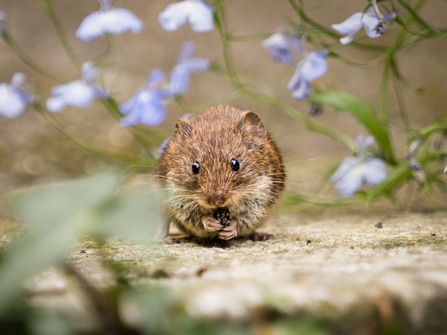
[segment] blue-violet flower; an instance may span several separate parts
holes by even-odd
[[[198,32],[207,32],[212,30],[214,26],[214,15],[213,11],[209,5],[203,1],[199,0],[187,0],[170,4],[159,14],[158,19],[163,29],[167,31],[174,31],[178,29],[188,21],[190,24],[193,31]]]
[[[357,31],[364,27],[366,33],[368,37],[372,38],[376,38],[380,36],[385,32],[385,28],[383,20],[384,19],[387,20],[391,20],[395,18],[395,13],[387,13],[383,14],[383,18],[382,20],[380,16],[381,16],[374,7],[370,7],[368,11],[364,13],[360,12],[355,13],[348,18],[344,21],[338,24],[332,24],[331,27],[339,32],[343,34],[347,34],[348,35],[340,39],[340,43],[344,44],[348,44],[352,42]]]
[[[68,104],[79,108],[84,108],[90,106],[97,97],[107,97],[105,90],[93,84],[92,80],[98,73],[92,61],[87,61],[82,66],[82,79],[77,80],[66,84],[53,87],[51,91],[54,96],[47,99],[46,104],[47,108],[52,112],[61,112]]]
[[[126,31],[130,30],[134,33],[140,33],[145,25],[134,13],[127,9],[123,8],[112,8],[109,0],[98,0],[101,4],[100,10],[89,14],[81,23],[75,34],[80,39],[86,42],[103,35],[106,33],[117,34],[121,34]]]
[[[374,143],[374,138],[370,136],[359,135],[356,139],[358,149],[357,156],[350,156],[345,158],[340,165],[331,178],[332,180],[336,182],[336,188],[342,197],[350,197],[364,185],[376,185],[387,179],[387,171],[386,166],[382,159],[369,156],[366,151],[369,146]]]
[[[26,75],[22,73],[18,72],[13,75],[10,83],[0,83],[0,114],[10,118],[14,118],[20,115],[25,109],[27,104],[31,103],[33,100],[33,95],[27,91],[23,86],[26,84]]]
[[[300,51],[304,57],[298,64],[294,73],[287,86],[288,89],[292,91],[292,96],[296,99],[302,100],[308,97],[310,88],[310,83],[315,79],[321,77],[326,73],[328,66],[326,58],[329,52],[325,49],[308,53],[301,46]]]
[[[291,45],[296,49],[303,55],[304,51],[299,41],[294,37],[286,34],[283,28],[278,28],[276,33],[271,36],[263,41],[262,46],[266,48],[268,52],[271,56],[276,62],[282,62],[293,66],[294,60],[291,53]]]
[[[177,63],[170,73],[170,81],[168,87],[172,94],[177,95],[181,95],[185,93],[188,89],[190,85],[190,74],[194,72],[209,70],[210,64],[209,59],[190,57],[196,48],[195,42],[189,41],[184,43],[183,43],[178,59]]]
[[[164,121],[166,114],[166,110],[165,99],[172,95],[168,89],[158,87],[159,82],[164,79],[164,73],[158,69],[153,69],[150,74],[145,88],[139,88],[131,99],[121,104],[119,108],[122,113],[127,115],[120,120],[120,123],[124,126],[129,126],[141,123],[150,126],[156,126],[160,124]]]

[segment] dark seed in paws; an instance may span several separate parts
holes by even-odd
[[[230,213],[227,207],[219,207],[214,211],[213,216],[215,219],[219,220],[223,227],[228,227],[230,224]]]

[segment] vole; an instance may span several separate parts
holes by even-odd
[[[164,202],[169,219],[182,231],[199,239],[211,239],[216,238],[224,240],[251,235],[265,222],[274,206],[278,201],[284,189],[285,175],[280,153],[258,116],[254,113],[223,105],[219,105],[198,112],[189,118],[181,117],[176,125],[176,130],[160,157],[157,175],[166,195]]]

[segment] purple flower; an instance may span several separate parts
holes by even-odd
[[[364,27],[366,33],[368,37],[373,38],[381,36],[385,31],[385,26],[383,20],[378,12],[374,7],[370,7],[366,13],[358,12],[354,14],[347,19],[341,23],[337,24],[332,24],[331,27],[339,32],[348,35],[340,39],[340,43],[344,44],[348,44],[352,42],[357,31]],[[395,13],[383,13],[383,18],[387,20],[391,20],[395,18]]]
[[[296,99],[302,100],[308,97],[310,88],[311,81],[322,76],[326,73],[328,66],[326,59],[328,52],[326,49],[307,53],[302,46],[298,49],[305,58],[299,62],[295,71],[287,86],[288,89],[293,91],[292,96]]]
[[[170,73],[170,81],[168,87],[172,94],[177,95],[181,95],[185,93],[188,89],[190,85],[190,74],[194,72],[209,70],[210,64],[209,59],[190,57],[196,48],[195,42],[189,41],[184,43],[183,43],[177,63]]]
[[[379,158],[375,158],[367,155],[366,150],[370,145],[374,143],[374,138],[370,136],[359,135],[356,140],[358,148],[358,155],[346,157],[342,162],[331,178],[332,180],[336,182],[336,188],[342,197],[350,197],[364,185],[375,185],[379,184],[387,178],[387,171],[385,163]]]
[[[188,21],[195,32],[204,32],[211,31],[214,26],[214,14],[210,6],[201,0],[185,0],[185,1],[169,4],[164,11],[159,14],[158,19],[163,29],[167,31],[174,31],[178,29]]]
[[[119,108],[122,113],[127,115],[122,118],[120,122],[123,126],[129,126],[141,123],[150,126],[156,126],[162,123],[165,119],[166,113],[165,99],[169,97],[171,94],[168,89],[158,87],[158,85],[164,78],[164,73],[158,69],[153,69],[150,74],[145,88],[139,88],[131,99],[121,104]]]
[[[20,115],[25,109],[27,104],[31,103],[33,100],[33,95],[27,91],[23,86],[26,84],[26,75],[22,73],[18,72],[13,75],[10,83],[0,83],[0,114],[10,118],[14,118]]]
[[[447,165],[444,171],[444,173],[447,172]]]
[[[100,10],[92,13],[84,18],[76,32],[76,37],[86,42],[103,35],[106,33],[117,34],[121,34],[126,31],[129,30],[135,33],[141,32],[144,26],[143,22],[132,12],[130,10],[123,8],[112,8],[109,0],[98,0],[101,4]]]
[[[276,33],[271,36],[262,42],[262,45],[266,48],[268,52],[271,56],[276,62],[282,62],[293,66],[294,60],[291,54],[291,46],[298,50],[303,55],[304,51],[298,40],[294,37],[290,36],[285,33],[283,28],[278,28]]]
[[[159,155],[162,155],[164,151],[169,143],[171,138],[169,137],[165,139],[160,145],[157,150],[157,151]]]
[[[90,106],[96,98],[107,96],[107,93],[102,89],[93,84],[92,80],[98,73],[92,61],[86,61],[82,67],[82,79],[71,82],[67,84],[56,86],[52,88],[52,93],[54,96],[47,99],[46,104],[47,108],[52,112],[61,112],[68,104],[80,108],[84,108]]]

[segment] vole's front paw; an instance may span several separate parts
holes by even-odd
[[[202,218],[203,225],[206,231],[213,232],[217,231],[222,230],[223,227],[220,221],[211,216],[207,216]]]
[[[222,229],[218,234],[218,236],[220,239],[227,240],[237,237],[237,231],[236,229],[237,221],[232,219],[229,226]]]

